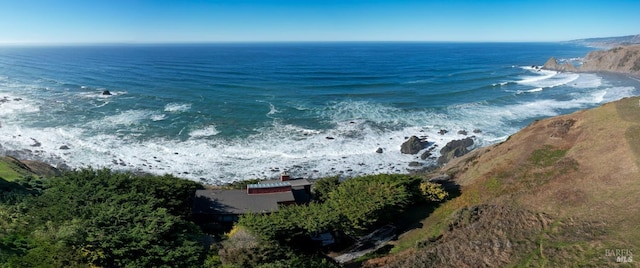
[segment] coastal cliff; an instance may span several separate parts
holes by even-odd
[[[472,267],[480,264],[484,267],[527,266],[567,267],[585,264],[601,267],[633,262],[632,256],[640,246],[640,212],[640,144],[640,96],[605,104],[596,108],[536,121],[499,144],[475,150],[453,160],[432,176],[446,176],[460,186],[460,195],[441,205],[414,229],[402,235],[395,245],[392,255],[367,261],[363,267]]]
[[[594,51],[591,52],[586,55],[581,66],[578,69],[569,63],[559,64],[553,56],[544,64],[543,68],[550,70],[577,72],[611,72],[629,74],[636,76],[640,76],[640,45],[631,45],[629,46],[619,46],[608,50]]]
[[[596,72],[601,71],[625,73],[640,76],[640,45],[635,45],[631,46],[623,46],[617,47],[604,51],[595,51],[588,53],[584,60],[583,64],[580,68],[581,71],[590,72]]]

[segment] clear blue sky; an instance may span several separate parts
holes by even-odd
[[[636,0],[577,0],[573,1],[549,0],[473,1],[469,0],[431,1],[379,0],[364,1],[354,0],[299,0],[295,1],[277,0],[180,0],[0,0],[0,43],[121,43],[273,41],[559,41],[584,38],[640,34],[640,1]]]

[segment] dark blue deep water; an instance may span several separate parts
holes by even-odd
[[[23,155],[73,167],[93,166],[174,175],[214,183],[243,179],[273,177],[286,168],[295,176],[312,177],[400,172],[408,172],[408,163],[415,160],[427,166],[435,160],[400,154],[400,144],[411,135],[423,136],[440,147],[450,140],[465,138],[457,132],[464,129],[481,146],[501,141],[536,119],[571,112],[637,94],[640,88],[638,81],[628,77],[599,74],[559,73],[537,69],[551,56],[576,64],[592,48],[558,43],[259,43],[249,44],[148,45],[33,47],[0,47],[0,144],[3,152]],[[437,134],[441,129],[449,130],[445,135]]]

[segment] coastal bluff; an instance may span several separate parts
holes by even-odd
[[[569,114],[537,120],[500,143],[480,148],[453,159],[440,169],[428,175],[434,179],[444,178],[460,187],[459,195],[439,206],[413,229],[401,235],[392,254],[368,260],[363,267],[475,267],[480,264],[485,267],[567,267],[588,263],[596,267],[635,267],[631,261],[632,253],[610,254],[612,249],[640,249],[640,194],[640,127],[640,97],[630,97],[604,104],[598,107]]]
[[[607,50],[602,50],[589,52],[585,57],[581,66],[577,68],[569,63],[559,64],[553,56],[544,64],[543,68],[548,70],[578,72],[611,72],[628,74],[636,76],[640,76],[640,45],[630,45],[628,46],[620,46]]]

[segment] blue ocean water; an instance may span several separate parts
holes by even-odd
[[[550,56],[579,65],[582,56],[594,48],[557,43],[230,43],[224,44],[141,45],[31,47],[0,47],[0,144],[3,153],[20,154],[73,168],[88,166],[175,175],[211,183],[256,178],[270,178],[287,169],[294,176],[315,178],[331,175],[353,175],[411,171],[408,163],[433,164],[435,160],[400,154],[400,144],[411,135],[426,137],[434,145],[442,147],[449,141],[473,135],[477,147],[501,141],[536,119],[575,111],[640,93],[640,83],[635,79],[619,75],[560,73],[538,69]],[[113,95],[102,95],[106,89]]]

